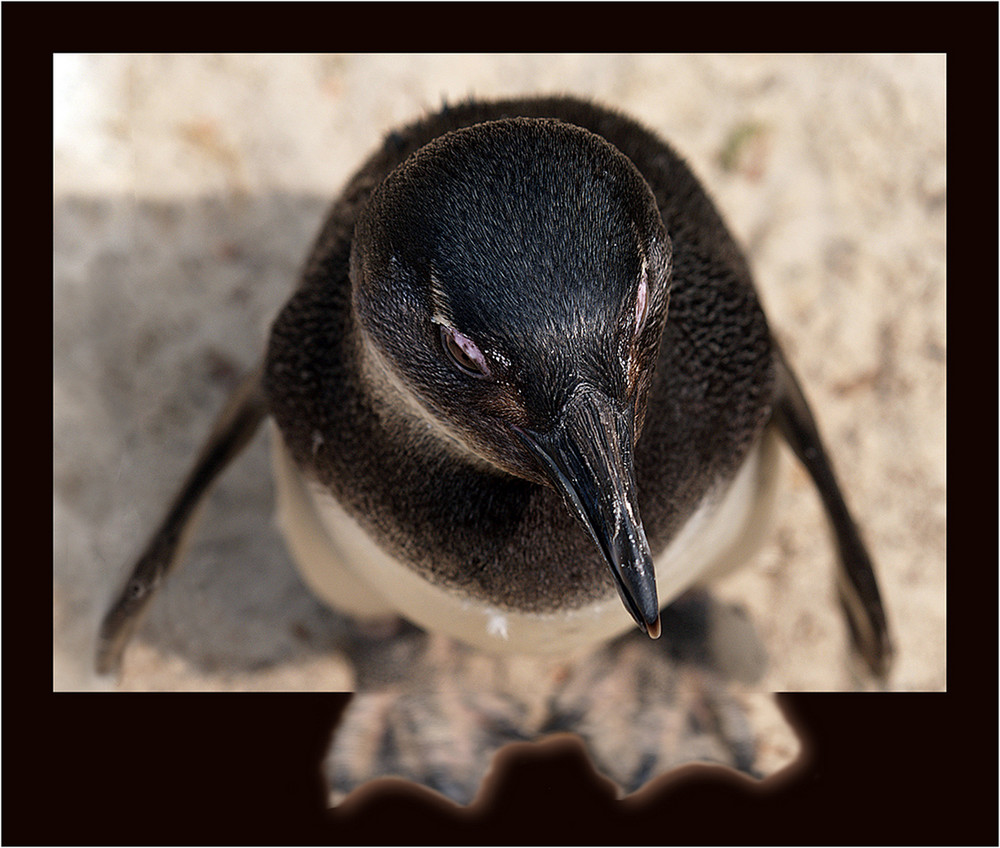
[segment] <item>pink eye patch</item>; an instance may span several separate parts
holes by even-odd
[[[477,345],[470,339],[458,331],[444,325],[440,325],[442,345],[456,367],[464,373],[477,377],[487,377],[491,376],[490,370],[484,355]]]

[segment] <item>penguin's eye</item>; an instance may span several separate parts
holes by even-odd
[[[479,378],[485,378],[491,376],[485,357],[481,351],[472,340],[452,328],[440,325],[440,334],[442,346],[455,366],[461,371],[467,375]]]

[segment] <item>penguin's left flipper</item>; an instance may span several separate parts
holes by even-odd
[[[158,587],[178,562],[198,510],[219,475],[250,441],[268,412],[262,381],[263,367],[263,362],[243,379],[216,420],[208,438],[161,524],[148,543],[128,579],[103,618],[98,638],[95,667],[100,675],[118,672],[124,650],[143,612]]]
[[[774,418],[782,434],[811,477],[817,488],[834,534],[839,556],[837,583],[838,594],[847,620],[853,645],[874,675],[881,680],[885,678],[891,665],[893,648],[875,572],[868,552],[847,506],[823,444],[814,418],[799,383],[775,342],[778,391],[774,411]]]

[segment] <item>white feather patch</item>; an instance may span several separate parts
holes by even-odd
[[[486,627],[488,635],[501,638],[505,641],[509,639],[508,628],[508,620],[506,616],[500,612],[491,610],[488,614],[487,626]]]

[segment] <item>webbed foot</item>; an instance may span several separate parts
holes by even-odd
[[[759,778],[791,761],[798,745],[770,695],[755,694],[747,685],[762,668],[763,658],[751,629],[734,609],[694,595],[664,612],[664,634],[656,643],[637,631],[572,662],[529,657],[493,657],[411,627],[389,643],[358,639],[352,652],[358,674],[359,690],[348,707],[327,758],[326,771],[335,803],[371,779],[397,776],[427,786],[459,804],[472,803],[498,751],[509,743],[530,741],[566,731],[580,736],[597,770],[628,794],[675,767],[695,762],[717,763]]]

